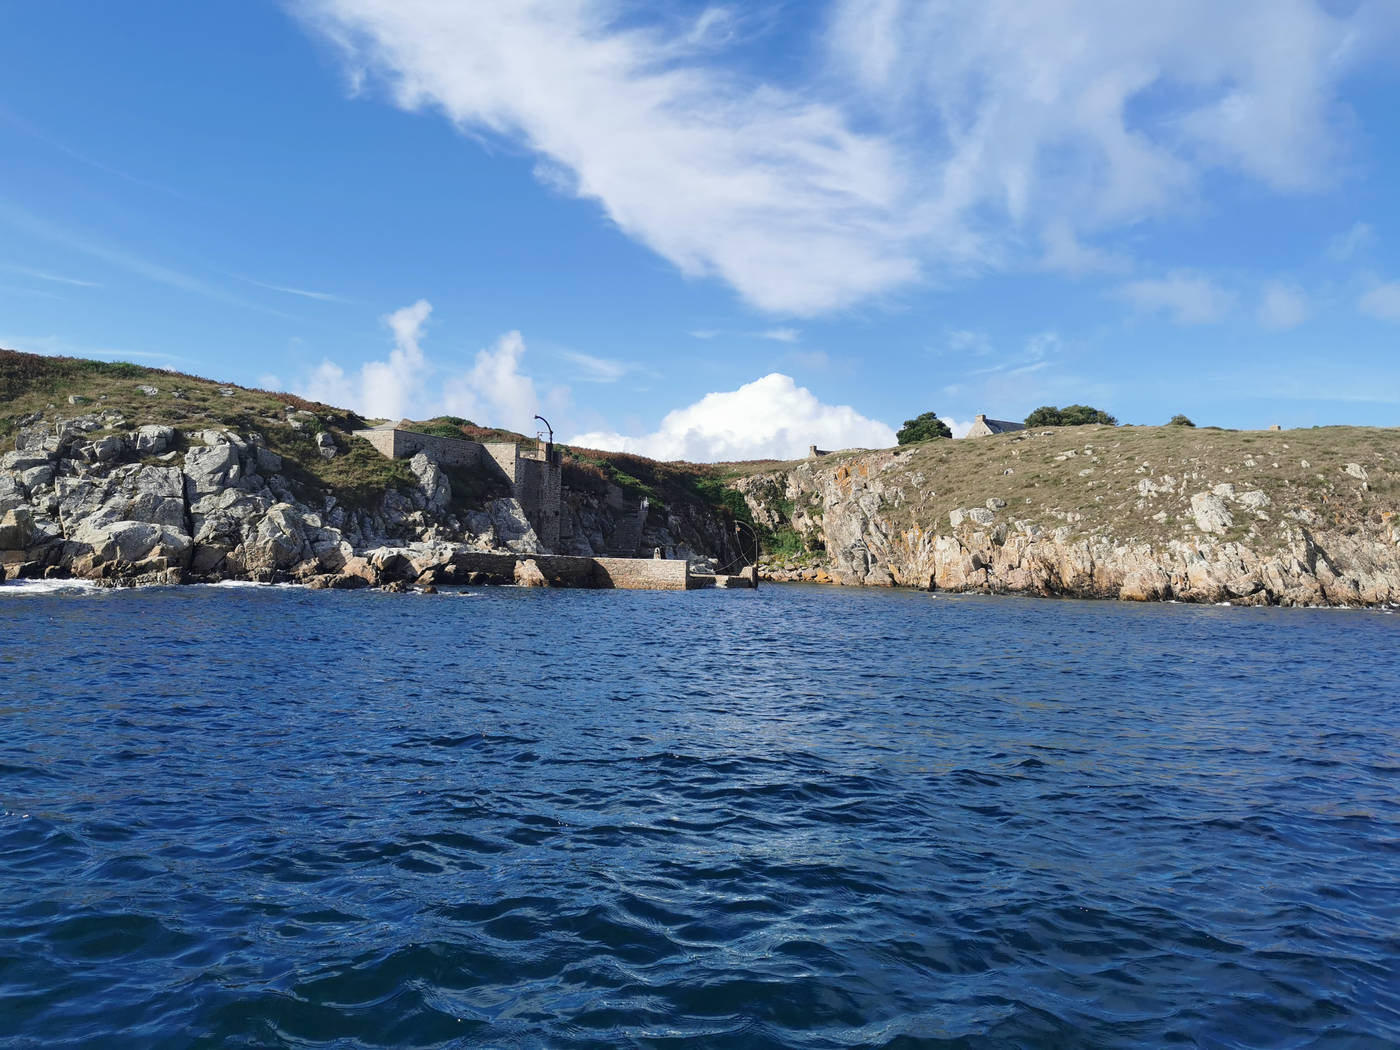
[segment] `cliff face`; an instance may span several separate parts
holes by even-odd
[[[1228,432],[1182,428],[1076,427],[1029,431],[957,442],[937,441],[901,449],[829,456],[736,480],[756,519],[802,552],[766,560],[767,577],[964,591],[1154,600],[1296,605],[1400,603],[1399,432],[1345,427],[1283,432]]]
[[[287,579],[334,587],[441,582],[467,578],[470,552],[540,553],[541,544],[517,501],[486,474],[440,465],[422,453],[411,460],[388,460],[350,432],[366,424],[352,413],[287,397],[123,365],[0,352],[0,434],[9,450],[0,454],[0,579],[70,576],[117,583]],[[671,556],[726,559],[732,553],[723,522],[703,499],[675,499],[640,519],[636,503],[608,498],[610,486],[599,473],[595,492],[565,492],[572,553],[633,555],[660,546]]]

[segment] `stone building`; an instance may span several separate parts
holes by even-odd
[[[1008,421],[989,419],[983,414],[977,414],[974,422],[966,436],[970,438],[1006,433],[1025,429],[1025,424]]]
[[[559,548],[562,498],[561,454],[549,441],[523,445],[512,442],[478,442],[463,438],[452,438],[414,432],[408,419],[353,433],[367,441],[388,458],[409,458],[422,451],[441,465],[486,471],[501,477],[507,482],[544,548],[552,552]]]

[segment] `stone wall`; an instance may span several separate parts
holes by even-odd
[[[548,550],[557,550],[560,544],[562,501],[562,473],[559,453],[548,450],[524,452],[513,442],[482,443],[419,433],[399,428],[377,428],[357,431],[355,435],[369,442],[382,454],[390,458],[407,458],[421,451],[442,465],[497,471],[512,487],[512,495],[519,502],[542,545]]]
[[[518,475],[519,449],[516,444],[507,442],[494,442],[479,446],[488,458],[494,462],[507,479],[514,485]]]
[[[632,589],[685,590],[690,588],[689,563],[681,559],[597,558],[591,560],[596,564],[597,582],[595,586]]]
[[[408,458],[421,451],[426,453],[441,465],[470,468],[480,468],[483,464],[483,446],[479,443],[464,439],[456,439],[424,434],[398,429],[368,429],[354,432],[355,436],[370,442],[379,452],[389,458]]]

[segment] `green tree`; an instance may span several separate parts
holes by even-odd
[[[1031,412],[1025,419],[1025,425],[1029,427],[1058,426],[1063,424],[1063,419],[1060,410],[1052,406],[1041,406]]]
[[[939,419],[935,413],[930,411],[920,414],[916,418],[905,421],[903,426],[897,433],[897,443],[903,445],[938,438],[951,438],[952,434],[948,426]]]
[[[1107,413],[1087,405],[1074,404],[1060,408],[1049,406],[1042,406],[1036,409],[1026,417],[1025,425],[1029,427],[1052,426],[1068,426],[1092,424],[1117,425],[1116,418]]]
[[[1168,425],[1174,426],[1195,427],[1195,423],[1183,414],[1176,414],[1169,420]]]

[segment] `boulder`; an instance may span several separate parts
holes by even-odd
[[[528,587],[547,587],[549,582],[534,559],[522,559],[516,563],[514,570],[514,580],[517,585]]]
[[[288,503],[277,503],[270,508],[244,543],[241,557],[248,569],[287,570],[311,557],[311,551],[304,532],[305,523],[298,508]]]
[[[19,551],[28,549],[34,536],[34,513],[28,506],[21,506],[6,511],[0,518],[0,550]]]
[[[437,514],[445,513],[450,504],[452,493],[450,481],[437,463],[420,451],[410,459],[409,465],[423,492],[424,509]]]
[[[315,436],[315,441],[318,447],[318,451],[321,457],[328,460],[333,458],[338,454],[339,449],[333,435],[325,431],[320,431]]]
[[[86,556],[89,567],[110,566],[123,574],[138,567],[163,568],[183,564],[191,546],[190,537],[186,533],[143,521],[95,521],[89,520],[66,532],[69,546],[76,549],[72,553]]]
[[[260,445],[256,447],[254,463],[259,474],[266,476],[280,473],[282,469],[282,457],[266,448]]]
[[[190,449],[185,456],[184,467],[187,494],[192,502],[199,497],[237,484],[242,475],[237,447],[229,443],[198,446]]]
[[[156,425],[143,425],[135,432],[133,444],[139,456],[156,456],[168,452],[174,444],[176,436],[175,431],[172,427]]]
[[[1205,533],[1217,533],[1222,534],[1234,524],[1233,516],[1226,507],[1220,495],[1202,492],[1194,494],[1191,498],[1191,509],[1197,529]]]

